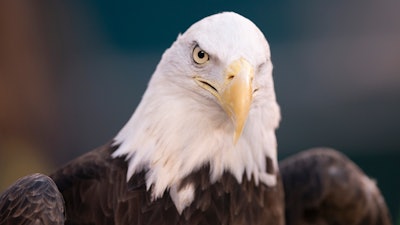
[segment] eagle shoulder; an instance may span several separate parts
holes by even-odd
[[[374,180],[370,179],[358,166],[343,154],[335,150],[327,148],[316,148],[305,151],[303,151],[280,162],[279,164],[284,186],[285,194],[286,220],[288,225],[305,224],[340,224],[355,225],[359,224],[372,225],[387,225],[391,224],[389,212],[383,197],[378,188]]]
[[[48,225],[63,225],[65,220],[64,209],[64,203],[63,198],[52,179],[45,175],[41,174],[31,174],[33,175],[26,176],[18,180],[6,190],[0,197],[0,224],[5,225],[39,224]]]

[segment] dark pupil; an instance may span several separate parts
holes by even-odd
[[[205,57],[205,55],[204,51],[199,51],[198,53],[198,57],[201,59]]]

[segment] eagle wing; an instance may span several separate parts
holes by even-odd
[[[22,178],[18,180],[5,191],[0,197],[0,225],[27,225],[29,224],[56,225],[64,224],[65,219],[64,210],[64,201],[62,196],[52,179],[45,175],[41,174],[34,174]]]
[[[348,158],[339,152],[332,149],[317,148],[301,152],[280,162],[280,169],[284,186],[285,200],[286,221],[288,225],[313,224],[339,224],[354,225],[358,224],[369,225],[384,225],[391,224],[391,220],[389,214],[385,201],[374,181],[365,175],[363,171]]]

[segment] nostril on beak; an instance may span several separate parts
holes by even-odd
[[[234,74],[231,74],[227,76],[227,78],[229,81],[233,79],[235,76]]]

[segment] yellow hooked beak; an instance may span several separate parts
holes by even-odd
[[[216,97],[223,108],[235,125],[235,129],[233,139],[235,145],[241,135],[246,122],[252,101],[253,91],[253,86],[252,84],[254,76],[254,69],[247,60],[241,58],[234,61],[228,66],[224,72],[224,78],[222,83],[214,83],[197,76],[194,78],[198,85],[208,91]]]

